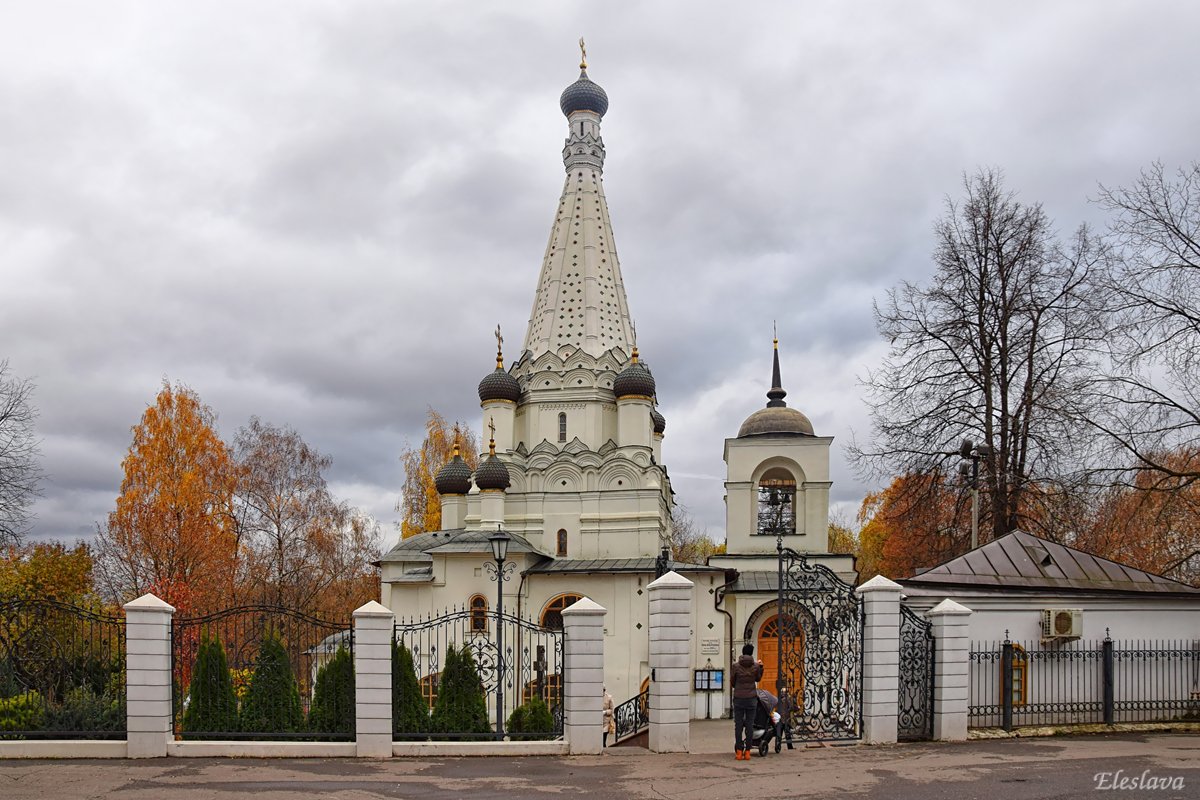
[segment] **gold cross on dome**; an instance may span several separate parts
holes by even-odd
[[[581,52],[581,57],[580,68],[585,70],[587,66],[586,55],[586,47],[585,42],[583,37],[580,37],[579,41],[579,45]]]
[[[502,350],[503,338],[500,325],[498,324],[494,335],[497,341],[498,345],[498,352]]]
[[[493,440],[496,428],[494,424],[494,418],[489,417],[489,423],[488,427],[490,432],[491,437]]]

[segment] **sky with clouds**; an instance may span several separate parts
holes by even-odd
[[[722,442],[763,402],[770,372],[771,319],[778,319],[787,399],[835,441],[832,499],[848,518],[870,488],[845,464],[844,445],[870,433],[858,380],[886,351],[874,330],[871,304],[899,280],[928,280],[933,224],[967,172],[997,166],[1025,202],[1042,202],[1062,233],[1105,218],[1092,202],[1099,183],[1121,186],[1156,158],[1172,168],[1195,161],[1200,123],[1194,43],[1200,5],[1180,2],[606,2],[246,2],[64,3],[49,0],[0,8],[0,353],[15,375],[34,379],[46,480],[32,538],[88,538],[114,504],[131,430],[165,379],[187,383],[214,409],[227,440],[253,415],[293,427],[335,462],[329,476],[336,494],[374,515],[392,540],[403,444],[418,441],[428,406],[478,426],[477,381],[492,368],[495,324],[521,342],[562,181],[560,91],[577,77],[578,36],[587,36],[591,77],[608,91],[605,183],[629,301],[668,423],[664,454],[679,499],[717,539],[724,531]]]

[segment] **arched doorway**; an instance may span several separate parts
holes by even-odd
[[[793,617],[776,615],[767,619],[760,628],[757,641],[758,658],[763,661],[763,677],[759,685],[777,696],[780,684],[779,678],[780,650],[780,634],[781,620],[785,627],[783,641],[788,648],[783,654],[783,679],[793,696],[798,708],[803,696],[804,674],[804,632]]]

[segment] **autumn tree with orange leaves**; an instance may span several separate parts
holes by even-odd
[[[912,474],[895,478],[886,489],[868,495],[864,500],[858,516],[860,528],[856,553],[860,582],[880,574],[893,580],[906,578],[964,552],[969,545],[969,499],[965,504],[957,487],[941,472],[926,474]]]
[[[417,534],[441,529],[441,511],[440,498],[435,485],[436,474],[451,457],[454,444],[458,442],[462,456],[473,472],[478,465],[479,442],[475,435],[467,425],[457,421],[451,424],[438,412],[430,408],[427,415],[425,438],[418,447],[406,446],[399,457],[406,473],[397,511],[403,515],[400,524],[402,538],[408,538]]]
[[[133,430],[133,440],[122,464],[124,475],[115,509],[97,532],[97,564],[101,589],[114,601],[125,601],[152,590],[177,607],[189,606],[196,611],[208,610],[229,599],[237,571],[236,533],[231,507],[238,474],[230,452],[215,430],[215,415],[189,387],[164,381],[154,405],[148,408]]]
[[[1200,450],[1177,450],[1169,453],[1151,453],[1154,466],[1136,472],[1132,486],[1116,486],[1105,493],[1089,527],[1077,538],[1076,546],[1100,556],[1194,585],[1200,585],[1200,484],[1189,477],[1200,473]],[[1175,473],[1173,477],[1164,474],[1163,470]]]

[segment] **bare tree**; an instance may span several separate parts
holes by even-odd
[[[1200,162],[1179,170],[1171,177],[1159,162],[1142,172],[1132,186],[1113,189],[1101,187],[1100,204],[1113,214],[1109,233],[1117,256],[1110,286],[1117,300],[1114,313],[1111,369],[1101,385],[1105,401],[1091,421],[1108,435],[1125,457],[1116,460],[1114,470],[1123,473],[1117,482],[1147,490],[1177,491],[1200,480]]]
[[[19,378],[11,374],[7,360],[0,360],[0,545],[19,545],[30,523],[30,505],[39,492],[39,486],[43,475],[39,466],[39,449],[34,427],[37,411],[32,403],[33,383],[28,379]]]
[[[1092,398],[1084,391],[1091,376],[1092,352],[1103,337],[1097,274],[1104,261],[1104,249],[1084,226],[1065,243],[1059,241],[1041,205],[1023,205],[1004,187],[1001,174],[988,169],[965,179],[962,201],[947,200],[945,216],[935,224],[934,278],[927,286],[904,281],[875,309],[877,329],[892,347],[882,366],[864,377],[874,434],[872,440],[852,442],[850,456],[860,474],[883,478],[952,469],[959,441],[965,437],[988,445],[991,451],[981,465],[981,530],[990,529],[992,539],[1018,527],[1059,538],[1044,509],[1055,506],[1077,471],[1079,432]]]
[[[323,474],[332,464],[331,459],[307,445],[293,428],[272,426],[256,418],[238,432],[234,445],[239,475],[234,497],[239,549],[246,561],[241,583],[255,599],[266,600],[299,609],[316,610],[325,594],[338,593],[337,583],[373,573],[369,562],[378,557],[374,524],[333,498]]]
[[[684,563],[705,564],[709,556],[724,552],[725,545],[716,543],[708,534],[707,529],[701,529],[695,519],[684,505],[677,503],[673,508],[667,536],[667,544],[673,560]]]

